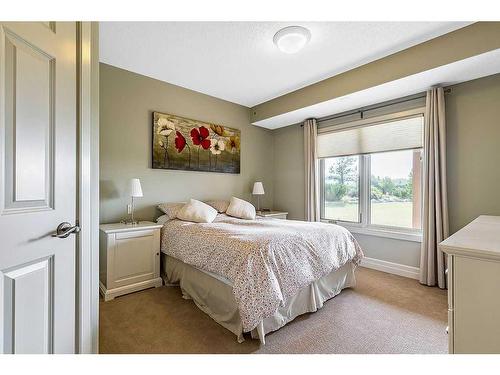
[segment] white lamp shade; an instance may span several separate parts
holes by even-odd
[[[130,196],[133,197],[143,197],[143,194],[141,186],[140,180],[136,178],[134,178],[130,180]]]
[[[255,195],[264,195],[265,193],[264,188],[262,182],[255,182],[253,186],[253,189],[252,194]]]

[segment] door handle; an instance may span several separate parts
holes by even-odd
[[[52,234],[52,237],[62,238],[66,238],[71,234],[80,232],[80,227],[77,225],[73,226],[72,227],[70,223],[66,222],[61,222],[56,229],[56,232]]]

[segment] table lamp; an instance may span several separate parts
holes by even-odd
[[[131,217],[130,219],[125,221],[126,224],[130,224],[134,225],[139,223],[134,218],[134,213],[135,207],[134,202],[134,198],[143,197],[143,194],[140,181],[138,178],[132,178],[129,182],[129,190],[131,198],[131,201],[129,213],[131,213]]]
[[[253,189],[252,194],[257,196],[257,211],[260,211],[260,195],[264,195],[265,193],[264,189],[263,184],[262,182],[255,182],[253,186]]]

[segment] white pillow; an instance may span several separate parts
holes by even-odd
[[[244,200],[234,197],[232,197],[229,205],[226,211],[227,215],[243,219],[254,220],[256,216],[256,211],[254,206],[250,203]]]
[[[210,223],[214,220],[217,215],[217,210],[210,206],[198,200],[190,199],[191,200],[181,208],[177,214],[177,218],[186,221],[201,223]]]

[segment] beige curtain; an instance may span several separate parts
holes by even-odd
[[[304,149],[305,171],[305,219],[308,221],[320,221],[319,197],[318,182],[317,155],[317,123],[316,119],[308,119],[303,123],[304,135]]]
[[[423,173],[424,178],[423,191],[423,216],[422,220],[423,238],[421,249],[420,272],[420,282],[429,286],[437,285],[441,288],[446,288],[445,265],[445,254],[438,249],[438,244],[448,237],[449,232],[446,177],[446,138],[444,88],[433,88],[427,92],[426,101],[426,109],[424,125],[424,150]]]

